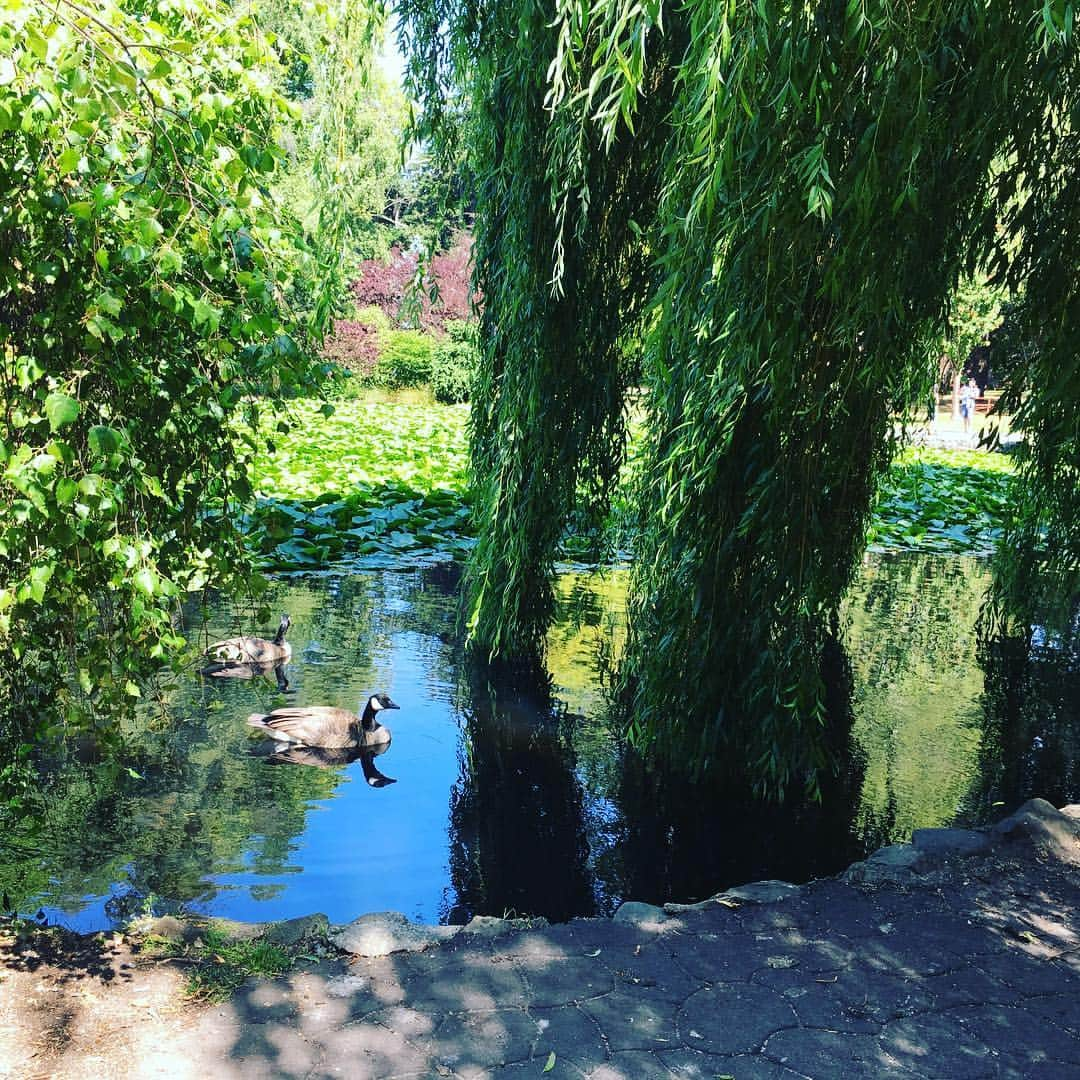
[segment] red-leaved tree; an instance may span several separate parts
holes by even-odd
[[[472,315],[470,277],[472,238],[467,232],[458,233],[449,249],[433,257],[426,279],[419,320],[421,328],[442,333],[448,320],[467,320]],[[402,318],[402,303],[417,271],[418,256],[394,246],[389,264],[375,258],[361,263],[359,278],[352,284],[352,292],[359,306],[378,306],[393,323],[400,325]],[[438,300],[434,306],[427,294],[432,282],[438,287]]]

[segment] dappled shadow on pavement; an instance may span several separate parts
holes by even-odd
[[[730,898],[670,914],[641,906],[634,922],[586,919],[514,933],[489,922],[423,952],[304,960],[283,979],[249,982],[223,1006],[185,1006],[178,972],[140,963],[113,941],[69,940],[70,953],[48,957],[28,947],[5,946],[0,971],[0,1076],[65,1080],[99,1077],[238,1078],[549,1077],[607,1080],[733,1076],[743,1080],[814,1078],[1060,1078],[1080,1073],[1080,870],[1068,859],[1031,848],[1018,855],[1000,844],[991,855],[965,859],[900,882],[871,885],[829,879],[794,890],[781,902],[755,904]]]
[[[492,938],[462,936],[426,952],[330,961],[275,982],[247,985],[229,1004],[202,1012],[189,1030],[192,1074],[226,1077],[504,1077],[545,1075],[615,1080],[622,1078],[738,1076],[739,1080],[804,1077],[1059,1077],[1080,1074],[1080,923],[1080,884],[1074,867],[984,860],[933,888],[858,888],[834,880],[815,883],[781,904],[711,907],[641,924],[587,920]]]

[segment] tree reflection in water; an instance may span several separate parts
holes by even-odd
[[[609,852],[607,873],[619,876],[618,892],[625,896],[657,903],[703,899],[733,885],[772,877],[799,882],[840,869],[859,855],[852,827],[862,776],[850,756],[852,674],[841,643],[833,635],[827,640],[822,675],[826,690],[827,719],[823,735],[833,766],[821,776],[821,799],[793,789],[782,803],[756,798],[740,768],[737,746],[730,747],[732,758],[710,776],[700,780],[683,773],[676,763],[666,765],[628,750],[624,753],[619,800],[622,812],[621,839]]]
[[[575,771],[575,756],[571,738],[573,720],[556,704],[545,677],[527,676],[490,682],[471,670],[461,709],[464,725],[460,778],[450,794],[450,877],[457,901],[445,917],[448,922],[463,922],[473,915],[541,915],[555,921],[594,913],[593,879],[588,868],[582,789]]]
[[[1022,636],[999,633],[980,643],[979,661],[985,675],[982,702],[984,731],[979,788],[981,817],[994,817],[1016,805],[1034,793],[1058,806],[1075,800],[1080,789],[1080,598],[1075,598],[1060,630],[1054,631],[1038,625]]]

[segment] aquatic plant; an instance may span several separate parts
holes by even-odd
[[[311,569],[348,556],[399,556],[420,551],[457,559],[468,554],[476,544],[468,483],[467,408],[386,403],[371,398],[338,402],[328,417],[320,400],[293,401],[290,425],[267,417],[261,425],[252,474],[257,501],[247,520],[249,535],[270,569]],[[904,452],[883,479],[868,527],[867,541],[879,549],[988,554],[993,550],[1005,526],[1012,502],[1011,478],[1015,467],[1008,456],[983,452],[939,451],[918,448]],[[606,517],[597,522],[585,516],[568,520],[557,549],[558,557],[588,562],[624,556],[633,543],[635,523],[630,497],[634,474],[625,471]]]

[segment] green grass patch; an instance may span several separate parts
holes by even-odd
[[[467,478],[467,407],[385,401],[374,395],[337,403],[332,416],[322,415],[322,401],[294,402],[291,430],[281,434],[269,420],[260,434],[274,448],[261,451],[253,473],[258,502],[246,525],[269,570],[309,570],[350,557],[394,559],[427,555],[439,558],[462,558],[473,545]],[[1009,456],[978,451],[953,451],[912,448],[902,454],[881,487],[868,533],[868,542],[881,549],[984,554],[992,550],[1010,513],[1013,464]],[[595,535],[570,531],[563,544],[566,557],[588,560],[605,547]],[[619,546],[626,547],[625,523],[630,519],[625,492],[617,494],[611,530]]]
[[[194,1001],[212,1003],[225,1002],[249,978],[274,978],[290,970],[294,960],[286,950],[276,945],[257,940],[242,941],[230,939],[219,930],[207,928],[202,938],[188,947],[153,935],[145,937],[141,951],[152,957],[181,959],[191,964],[185,986],[185,996]]]

